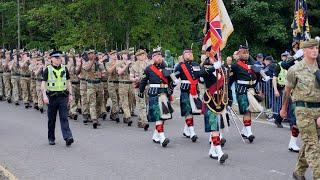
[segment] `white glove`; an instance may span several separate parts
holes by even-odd
[[[295,58],[293,59],[297,59],[303,56],[303,49],[299,49],[295,54],[293,57]]]
[[[221,62],[222,61],[218,61],[213,64],[213,65],[215,69],[220,69],[222,65]]]
[[[261,79],[266,82],[270,80],[271,79],[270,76],[266,76]]]
[[[179,79],[175,79],[174,81],[174,85],[178,85],[180,82],[180,80]]]

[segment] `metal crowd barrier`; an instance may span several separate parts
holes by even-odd
[[[259,115],[263,113],[265,113],[269,119],[275,118],[276,115],[278,115],[282,105],[283,91],[280,91],[279,89],[280,96],[278,97],[275,96],[273,87],[272,83],[272,79],[271,79],[267,81],[262,81],[258,82],[258,88],[264,95],[264,100],[263,104],[265,108],[265,111],[260,113]],[[256,120],[258,118],[257,116]]]

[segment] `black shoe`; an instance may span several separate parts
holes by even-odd
[[[183,136],[187,138],[190,138],[190,136],[188,136],[184,133],[183,132]]]
[[[43,108],[39,108],[41,114],[45,113],[44,112],[44,109]]]
[[[80,108],[76,110],[79,114],[82,114],[82,110]]]
[[[83,120],[84,125],[87,125],[88,124],[88,120]]]
[[[35,104],[34,109],[39,110],[39,108],[37,104],[36,106]]]
[[[220,140],[221,144],[221,147],[224,147],[226,142],[226,139],[225,138],[221,138],[221,142]]]
[[[97,129],[98,123],[96,122],[93,123],[93,128],[96,129]]]
[[[8,104],[9,103],[12,103],[11,99],[7,99]]]
[[[197,135],[195,135],[191,137],[192,142],[196,142],[198,138]]]
[[[3,101],[3,96],[0,96],[0,101]]]
[[[107,106],[106,109],[107,112],[110,112],[111,108],[110,106]]]
[[[252,143],[255,138],[255,136],[251,135],[248,137],[249,142]]]
[[[222,164],[226,161],[227,158],[228,160],[228,154],[223,154],[219,160],[219,163]]]
[[[299,153],[299,150],[295,150],[292,148],[287,149],[291,152],[298,153]]]
[[[137,117],[138,116],[134,113],[131,113],[132,118],[133,117]]]
[[[131,126],[133,122],[133,121],[130,120],[128,123],[128,126]]]
[[[55,141],[53,140],[49,140],[49,145],[55,145]]]
[[[112,121],[116,121],[118,124],[120,121],[119,117],[116,116],[118,115],[110,115],[110,120]]]
[[[167,138],[165,138],[165,139],[161,145],[162,147],[166,147],[169,143],[171,141]]]
[[[211,154],[208,156],[213,159],[218,160],[218,156],[214,156]]]
[[[159,144],[160,142],[161,141],[157,141],[153,139],[153,141],[154,143]]]
[[[74,141],[74,139],[73,138],[69,138],[67,139],[66,140],[66,146],[70,146]]]
[[[28,103],[25,104],[25,109],[28,109],[30,107]]]
[[[305,176],[301,176],[297,175],[294,171],[292,177],[294,178],[292,179],[299,180],[305,180],[306,179]]]
[[[283,128],[283,126],[281,122],[281,121],[278,120],[280,119],[275,119],[274,124],[275,122],[275,125],[279,128]]]
[[[105,121],[107,117],[107,113],[103,113],[102,118],[104,121]]]
[[[149,125],[150,124],[145,124],[144,129],[146,131],[148,131]]]
[[[15,102],[15,105],[18,106],[20,105],[19,102]]]

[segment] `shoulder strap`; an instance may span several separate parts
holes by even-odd
[[[159,78],[167,84],[168,84],[168,79],[165,77],[164,76],[162,72],[158,70],[158,69],[155,65],[151,65],[150,68]]]
[[[252,73],[252,69],[249,69],[249,66],[243,62],[239,60],[238,59],[237,63],[240,67],[244,69],[250,73]]]
[[[193,80],[193,79],[185,64],[184,63],[180,63],[182,64],[180,65],[182,69],[188,80],[188,82],[189,80],[191,84],[190,89],[190,94],[195,95],[197,95],[197,88],[198,80]]]

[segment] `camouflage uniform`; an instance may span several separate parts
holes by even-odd
[[[107,75],[101,78],[102,84],[103,97],[102,102],[101,112],[103,117],[102,117],[104,121],[106,118],[106,112],[110,110],[109,108],[110,108],[109,106],[107,111],[106,107],[108,102],[109,97],[108,88],[108,80],[109,76]],[[106,63],[102,63],[104,64],[104,67],[106,67]]]
[[[316,124],[316,119],[320,117],[320,104],[319,100],[320,94],[320,89],[319,85],[315,80],[314,72],[318,70],[318,66],[313,66],[306,63],[305,59],[302,60],[288,70],[286,86],[293,89],[292,94],[292,98],[293,102],[296,106],[295,112],[297,120],[297,125],[300,131],[301,138],[304,143],[300,150],[299,154],[298,161],[295,168],[295,173],[300,176],[303,176],[306,170],[309,166],[313,169],[313,179],[320,179],[320,157],[319,132],[319,128]]]
[[[38,59],[34,59],[37,61],[35,66],[33,70],[34,70],[33,73],[34,74],[35,86],[36,94],[35,92],[36,99],[35,103],[36,103],[41,113],[43,113],[43,105],[44,107],[43,97],[41,89],[42,78],[43,70],[44,64],[43,66],[42,58],[36,58]]]
[[[89,106],[87,98],[87,73],[88,72],[84,71],[83,66],[79,75],[80,81],[80,88],[81,104],[81,108],[82,114],[84,118],[84,121],[82,121],[86,124],[88,122],[89,116]],[[82,64],[86,63],[84,62],[86,61],[82,61]]]
[[[22,98],[26,108],[29,108],[30,92],[30,83],[31,73],[29,69],[29,59],[24,59],[19,62],[20,70],[20,82]]]
[[[112,107],[110,117],[110,119],[119,122],[119,118],[118,114],[119,110],[119,98],[118,93],[119,85],[118,76],[116,72],[116,70],[115,69],[112,73],[108,72],[109,78],[108,84],[108,88],[109,96],[112,102]],[[116,60],[109,61],[111,62],[106,63],[106,68],[107,70],[113,67],[117,62]]]
[[[19,81],[20,77],[19,70],[19,65],[16,58],[17,58],[15,52],[14,54],[14,60],[13,60],[9,63],[9,67],[11,71],[11,78],[12,90],[12,94],[13,100],[17,106],[18,104],[19,106]]]
[[[8,102],[11,103],[11,96],[12,98],[11,93],[12,89],[11,84],[11,72],[9,68],[10,53],[8,50],[6,53],[6,59],[4,64],[3,65],[3,79],[4,87],[5,97]]]
[[[38,102],[38,98],[36,86],[37,79],[35,78],[37,78],[34,73],[36,69],[37,58],[36,60],[36,58],[32,58],[31,63],[29,66],[29,70],[31,71],[31,75],[30,88],[31,100],[34,104],[34,108],[38,110],[39,110]],[[41,99],[42,97],[42,92],[41,94]],[[42,79],[42,74],[41,77]]]
[[[147,112],[146,107],[146,98],[140,98],[138,97],[139,89],[140,82],[143,76],[144,71],[147,66],[150,65],[148,61],[146,59],[145,61],[137,60],[137,61],[133,63],[132,67],[130,69],[130,77],[133,78],[138,78],[139,80],[133,84],[135,88],[134,90],[135,94],[136,104],[138,109],[139,115],[138,123],[138,127],[147,129],[149,128],[145,126],[149,126],[148,124],[146,112]],[[136,56],[143,55],[141,54],[146,52],[144,52],[138,51],[136,55]]]
[[[105,69],[103,65],[97,61],[93,62],[89,61],[84,63],[84,68],[87,72],[87,100],[88,98],[90,116],[93,122],[94,122],[93,127],[96,129],[99,124],[98,119],[100,115],[101,111],[101,107],[102,103],[101,99],[102,99],[101,85],[101,80],[100,80],[103,73],[105,73]],[[91,53],[90,50],[89,53]]]
[[[77,64],[75,61],[75,59],[69,59],[67,66],[69,72],[70,78],[70,80],[72,84],[72,93],[74,97],[72,101],[70,102],[69,115],[71,119],[77,120],[77,110],[78,104],[80,101],[80,80],[78,77],[78,75],[81,69],[81,65],[77,65]]]
[[[131,116],[131,112],[129,104],[129,93],[131,84],[132,84],[130,80],[129,82],[129,68],[127,68],[122,75],[119,75],[119,93],[120,101],[122,106],[121,106],[124,112],[123,118],[123,122],[128,124],[130,127],[132,123],[132,121],[130,120]],[[127,66],[125,61],[123,60],[117,62],[116,69],[117,72],[121,69]]]

